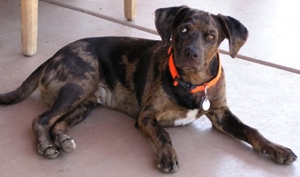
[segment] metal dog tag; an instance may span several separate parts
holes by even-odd
[[[208,97],[205,97],[202,102],[202,108],[204,111],[208,111],[210,107],[210,101],[206,98]]]
[[[206,85],[204,91],[204,95],[201,105],[202,103],[202,108],[204,111],[208,111],[210,107],[210,102],[207,95],[207,90]]]

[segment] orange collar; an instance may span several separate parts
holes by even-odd
[[[175,87],[176,86],[179,84],[183,86],[185,88],[191,91],[191,93],[197,93],[195,92],[205,91],[216,84],[220,78],[222,69],[221,68],[221,63],[218,51],[217,55],[219,62],[219,64],[217,76],[210,81],[205,83],[202,85],[194,85],[187,82],[181,79],[178,73],[173,59],[172,48],[171,46],[168,51],[169,57],[169,64],[170,72],[174,81],[173,83]]]

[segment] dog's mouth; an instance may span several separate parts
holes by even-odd
[[[175,63],[176,67],[177,67],[183,70],[183,71],[200,72],[203,68],[203,63],[205,63],[197,60],[190,60],[183,58],[178,57],[175,61]]]

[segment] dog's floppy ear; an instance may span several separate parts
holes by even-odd
[[[164,45],[167,45],[170,41],[171,36],[172,34],[172,30],[173,22],[175,18],[180,12],[180,11],[190,9],[186,6],[179,6],[179,7],[161,8],[156,10],[155,13],[155,22],[156,28],[158,32],[162,39]]]
[[[246,27],[241,23],[237,20],[229,16],[225,16],[220,14],[218,14],[219,19],[223,29],[225,36],[229,41],[229,45],[230,55],[232,58],[235,58],[237,54],[240,49],[244,44],[246,41],[248,37],[248,31]]]

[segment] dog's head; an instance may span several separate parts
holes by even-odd
[[[215,55],[221,42],[226,38],[229,40],[230,56],[235,58],[239,50],[246,41],[248,36],[248,32],[245,26],[235,19],[229,16],[225,16],[220,14],[214,15],[207,12],[189,8],[185,6],[181,6],[179,7],[175,7],[156,9],[155,14],[156,18],[155,23],[157,30],[161,37],[165,46],[171,44],[173,48],[174,59],[177,66],[183,69],[186,68],[200,71],[204,64],[209,62]]]

